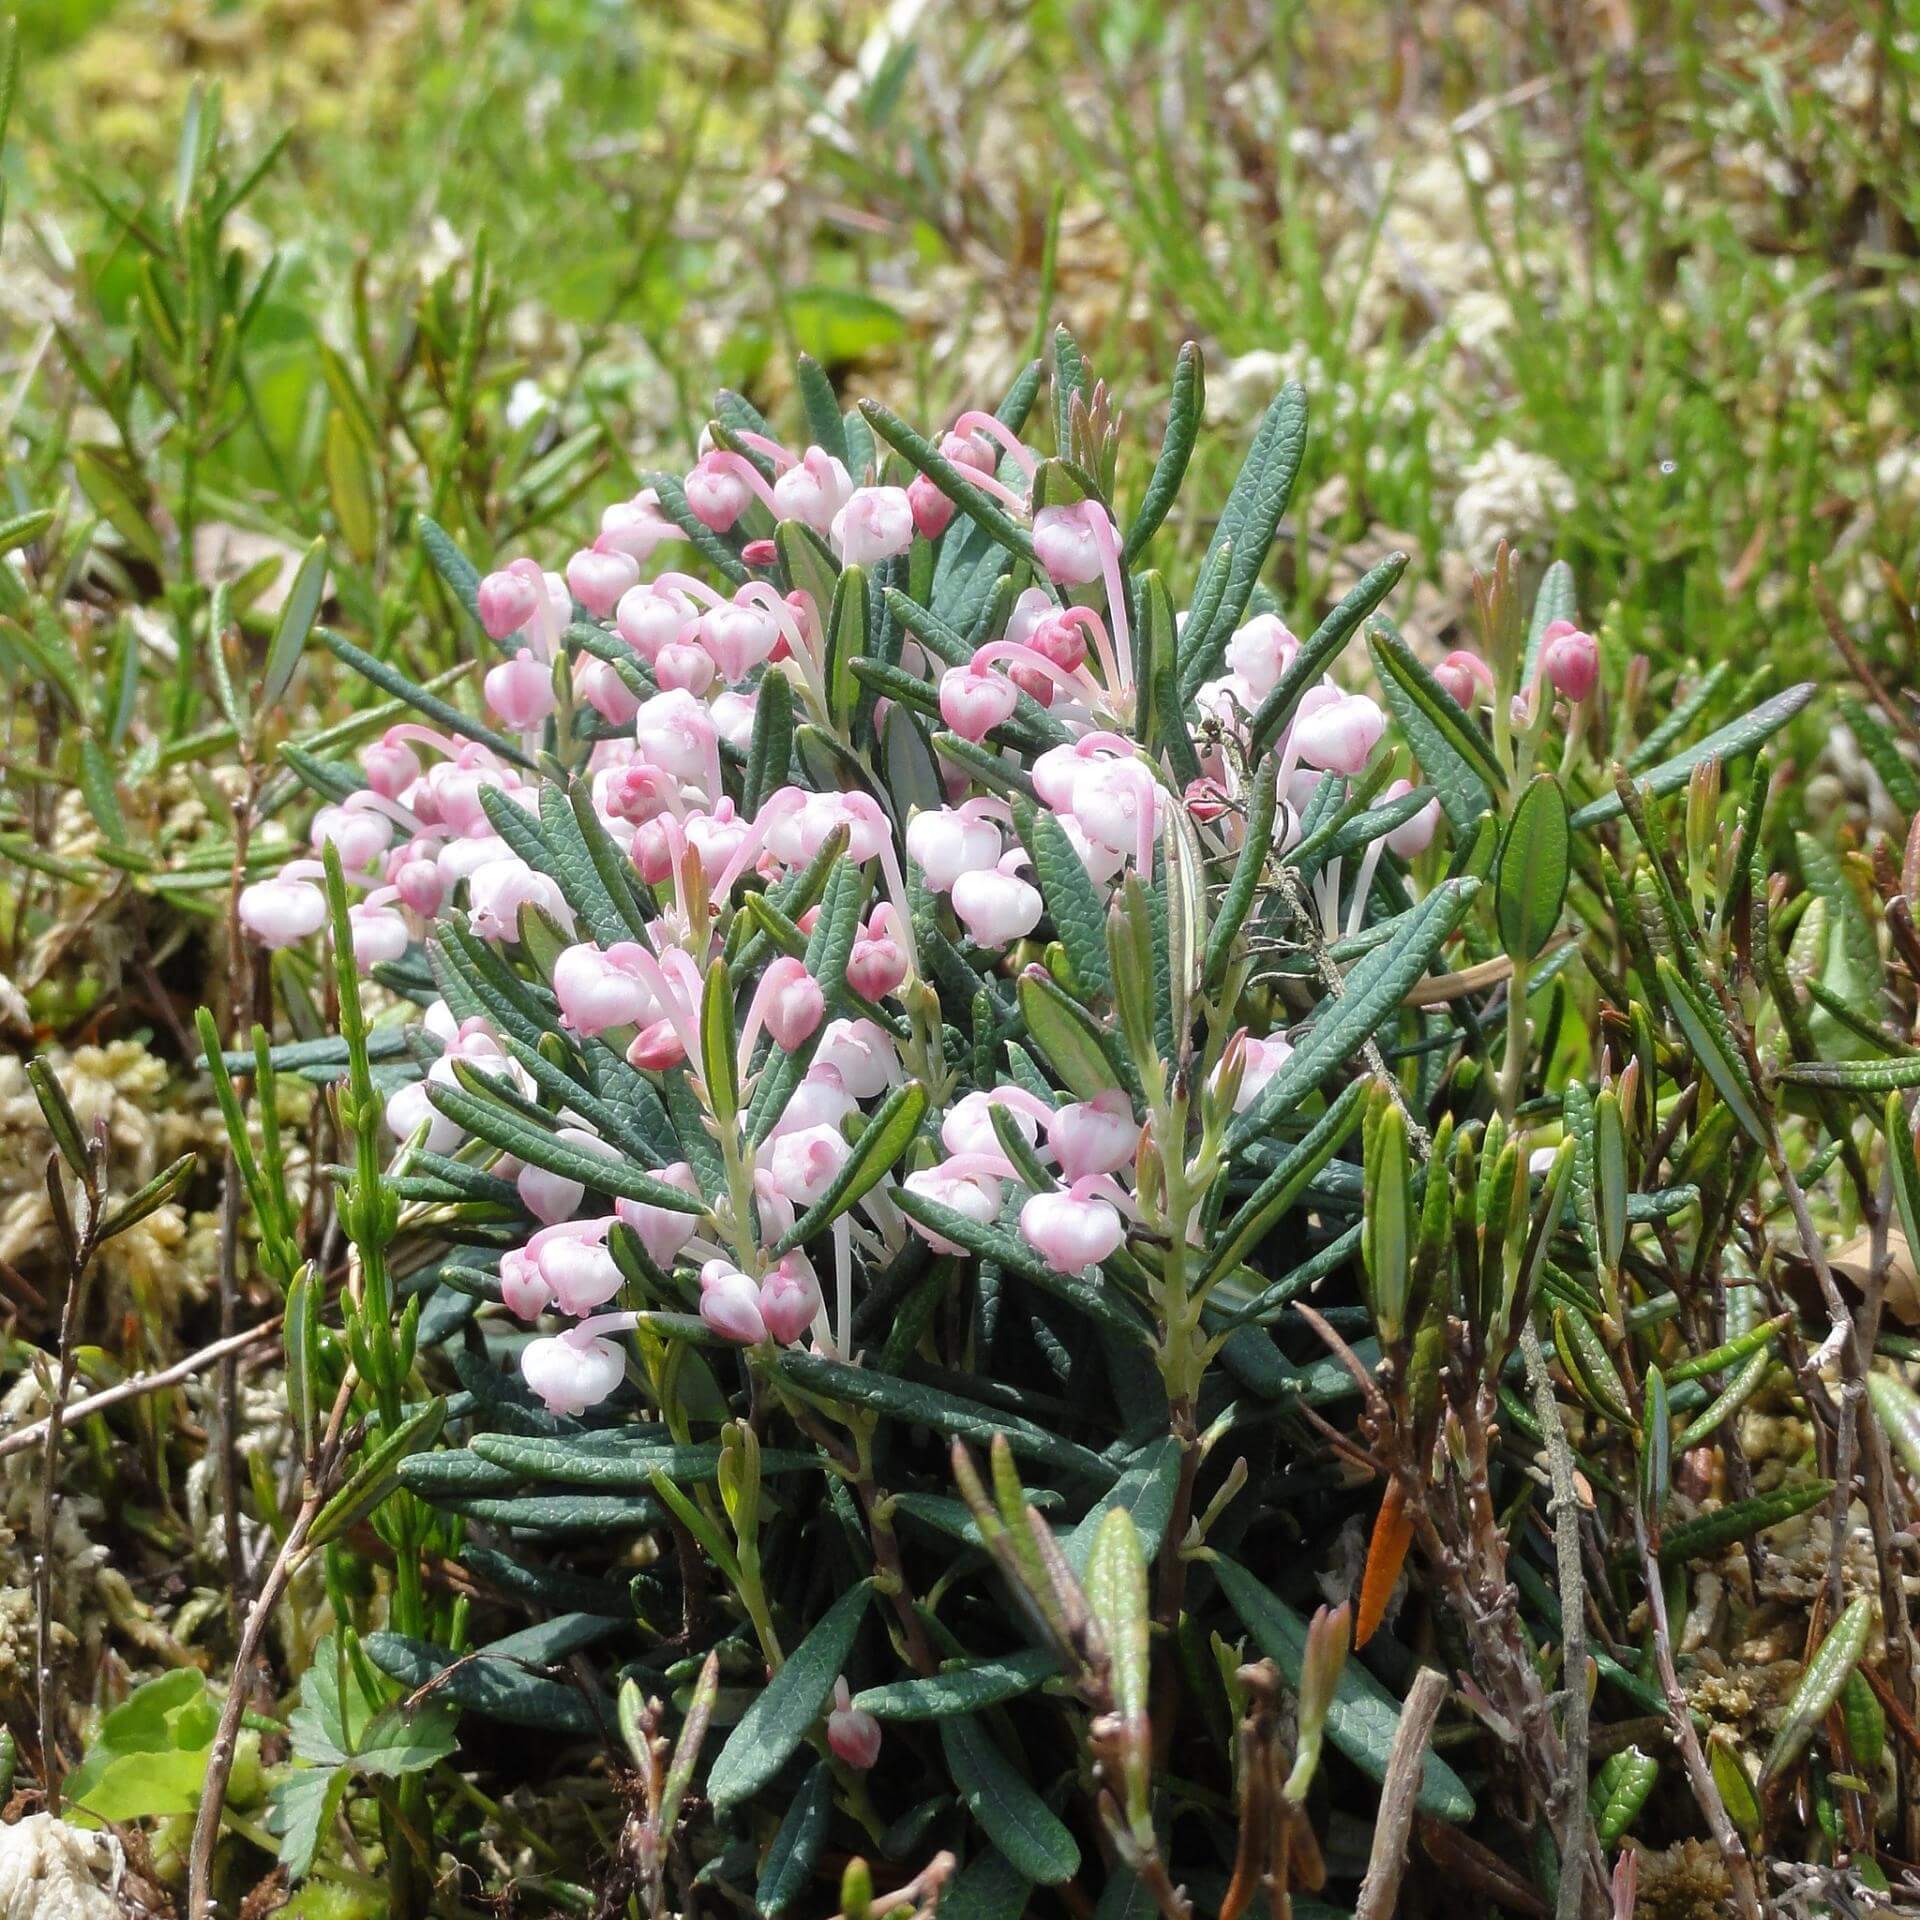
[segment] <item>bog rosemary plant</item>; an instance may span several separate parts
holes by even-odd
[[[1901,1712],[1914,1685],[1898,1574],[1861,1599],[1830,1569],[1831,1627],[1763,1773],[1697,1731],[1670,1624],[1691,1564],[1819,1506],[1844,1533],[1857,1479],[1877,1543],[1891,1523],[1891,1457],[1861,1406],[1876,1329],[1839,1296],[1806,1191],[1887,1226],[1920,1192],[1897,1090],[1880,1133],[1847,1123],[1846,1098],[1914,1083],[1907,1053],[1834,1060],[1809,1021],[1868,1025],[1829,969],[1812,1016],[1770,918],[1767,740],[1810,696],[1799,686],[1733,718],[1683,706],[1643,746],[1631,736],[1630,670],[1580,625],[1571,576],[1549,567],[1528,604],[1505,555],[1479,592],[1477,644],[1430,663],[1390,623],[1398,555],[1362,575],[1300,638],[1262,577],[1306,443],[1307,396],[1289,386],[1263,415],[1224,503],[1182,497],[1204,386],[1191,348],[1140,500],[1112,497],[1119,409],[1063,332],[1043,420],[1041,369],[932,436],[801,366],[799,439],[723,393],[691,471],[653,476],[558,573],[518,557],[481,574],[427,517],[420,538],[479,651],[478,701],[422,687],[337,633],[331,651],[413,710],[347,759],[287,746],[284,761],[319,797],[307,852],[239,895],[241,922],[316,1002],[335,980],[340,1036],[227,1058],[233,1071],[296,1071],[335,1088],[347,1268],[335,1335],[300,1313],[302,1405],[334,1408],[296,1556],[325,1549],[342,1659],[390,1729],[425,1702],[587,1747],[620,1737],[606,1910],[1216,1912],[1228,1919],[1364,1873],[1362,1910],[1391,1908],[1408,1843],[1493,1898],[1604,1915],[1638,1856],[1614,1853],[1663,1775],[1720,1847],[1735,1905],[1759,1912],[1755,1854],[1792,1814],[1777,1789],[1850,1693],[1877,1610]],[[385,1775],[363,1746],[296,1755],[275,1819],[297,1872],[325,1841],[310,1774],[376,1784],[396,1901],[425,1900],[441,1729]],[[1734,1416],[1784,1386],[1811,1408],[1816,1458],[1757,1491]],[[1865,910],[1811,842],[1801,864],[1844,958],[1878,961]],[[1312,1610],[1325,1543],[1353,1517],[1372,1527],[1350,1608]],[[1214,533],[1182,597],[1148,562],[1162,524],[1205,510]],[[1920,1407],[1876,1374],[1881,1420],[1920,1463]],[[1327,1812],[1378,1803],[1372,1862],[1346,1857]],[[1791,1247],[1815,1276],[1811,1351],[1782,1274]],[[377,1538],[378,1598],[346,1566],[361,1524]],[[1658,1727],[1603,1750],[1591,1716]],[[1843,1795],[1844,1754],[1825,1747],[1814,1790]]]

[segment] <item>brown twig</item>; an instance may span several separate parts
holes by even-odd
[[[1425,1754],[1441,1706],[1448,1690],[1445,1675],[1435,1668],[1422,1668],[1416,1675],[1403,1708],[1387,1766],[1367,1869],[1360,1891],[1354,1920],[1388,1920],[1395,1911],[1400,1883],[1407,1861],[1407,1846]]]

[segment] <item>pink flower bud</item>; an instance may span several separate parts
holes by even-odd
[[[625,1378],[625,1361],[621,1350],[610,1341],[575,1328],[556,1337],[531,1340],[521,1352],[521,1371],[528,1385],[552,1413],[576,1416],[606,1400]]]
[[[542,723],[556,708],[551,668],[529,649],[522,648],[510,659],[488,670],[482,686],[488,706],[507,727],[522,733]]]
[[[651,663],[665,646],[681,638],[695,625],[695,611],[683,594],[649,583],[633,586],[618,602],[615,618],[617,632],[645,661]]]
[[[748,482],[732,468],[725,454],[709,453],[687,474],[684,484],[687,502],[696,519],[712,531],[723,532],[731,528],[746,509],[753,496]]]
[[[957,878],[950,893],[954,911],[975,945],[998,950],[1031,933],[1043,915],[1044,903],[1038,890],[1015,875],[994,871],[965,873]]]
[[[926,474],[919,474],[908,485],[907,492],[916,533],[929,541],[938,539],[952,521],[957,510],[953,501]]]
[[[742,1345],[755,1345],[767,1338],[767,1330],[760,1308],[760,1290],[749,1276],[723,1259],[714,1259],[703,1267],[700,1278],[700,1317],[710,1329],[724,1339]]]
[[[1009,1121],[1030,1146],[1037,1143],[1042,1123],[1052,1112],[1042,1101],[1018,1088],[1002,1087],[990,1092],[982,1089],[969,1092],[956,1101],[941,1122],[941,1141],[951,1155],[998,1155],[1002,1153],[992,1116],[997,1109],[1005,1112]]]
[[[1341,695],[1309,713],[1303,710],[1295,722],[1291,741],[1300,758],[1311,766],[1350,777],[1361,772],[1385,729],[1385,715],[1376,703],[1364,695]]]
[[[855,489],[844,464],[817,446],[809,448],[799,463],[775,479],[772,490],[779,520],[799,520],[824,538],[830,533],[835,518],[848,503]]]
[[[833,522],[833,534],[845,563],[866,567],[907,551],[913,541],[915,526],[913,509],[906,489],[898,487],[864,487],[855,490]]]
[[[553,964],[552,986],[564,1019],[577,1033],[591,1037],[612,1028],[644,1024],[655,1012],[655,995],[642,977],[637,963],[646,957],[638,943],[622,942],[605,951],[591,944],[574,945],[561,952]]]
[[[1096,1175],[1114,1173],[1134,1161],[1141,1131],[1126,1093],[1116,1089],[1099,1094],[1091,1101],[1066,1105],[1056,1110],[1048,1120],[1048,1140],[1063,1174],[1070,1183]]]
[[[1043,657],[1066,672],[1074,672],[1082,666],[1087,656],[1086,630],[1082,622],[1063,611],[1049,611],[1034,623],[1028,645]]]
[[[853,1708],[847,1682],[843,1676],[836,1681],[833,1708],[827,1717],[827,1739],[833,1754],[846,1765],[858,1771],[870,1770],[877,1762],[882,1742],[882,1728],[877,1718],[866,1710]]]
[[[1597,681],[1599,665],[1598,645],[1594,637],[1564,619],[1551,622],[1543,635],[1540,656],[1541,671],[1555,690],[1576,704],[1588,697]]]
[[[552,1304],[551,1292],[526,1248],[511,1248],[502,1253],[498,1269],[502,1301],[522,1321],[530,1322],[538,1319]]]
[[[940,452],[952,464],[966,471],[987,475],[993,474],[998,464],[999,452],[982,434],[948,431],[940,440]]]
[[[623,1198],[616,1201],[616,1215],[636,1232],[647,1254],[657,1266],[668,1271],[699,1227],[699,1215]],[[698,1199],[700,1190],[688,1162],[676,1162],[660,1169],[655,1178]]]
[[[417,850],[430,843],[416,842],[389,861],[387,877],[404,907],[425,919],[430,919],[437,915],[444,900],[449,881],[443,876],[436,859]]]
[[[361,764],[371,790],[388,798],[398,798],[420,775],[420,762],[411,747],[404,740],[395,740],[390,735],[371,743],[361,751]]]
[[[1134,854],[1144,867],[1151,864],[1151,847],[1159,832],[1161,790],[1149,767],[1141,760],[1117,758],[1089,763],[1074,784],[1072,812],[1091,841],[1110,850]]]
[[[1276,615],[1259,615],[1236,630],[1227,644],[1225,655],[1228,668],[1244,682],[1255,706],[1267,697],[1298,653],[1299,640]]]
[[[1035,1194],[1023,1205],[1019,1218],[1021,1235],[1055,1272],[1076,1275],[1110,1256],[1123,1242],[1125,1231],[1120,1213],[1108,1200],[1082,1190],[1082,1182],[1071,1188]]]
[[[327,902],[320,888],[309,880],[282,875],[245,886],[238,896],[237,911],[240,922],[259,945],[273,950],[288,947],[314,934],[327,922]]]
[[[1118,545],[1110,517],[1093,501],[1082,501],[1071,505],[1044,508],[1034,515],[1032,529],[1033,545],[1044,570],[1056,584],[1084,585],[1100,579],[1102,571],[1102,545],[1096,516],[1106,519],[1108,535]]]
[[[1390,831],[1385,837],[1387,848],[1402,860],[1412,859],[1430,845],[1436,832],[1440,816],[1440,806],[1437,797],[1431,799],[1402,825]],[[1389,784],[1382,797],[1383,802],[1389,802],[1412,791],[1411,783],[1403,778]]]
[[[596,619],[603,619],[612,614],[622,597],[639,582],[639,563],[633,556],[619,549],[588,548],[576,552],[567,564],[566,581],[572,596]]]
[[[524,628],[540,609],[544,596],[537,567],[532,570],[531,577],[516,566],[487,575],[480,583],[476,595],[480,620],[489,637],[499,643]]]
[[[950,668],[942,676],[938,696],[941,716],[954,733],[976,744],[984,740],[990,731],[1010,718],[1017,707],[1019,689],[1007,677],[970,665]]]
[[[1484,661],[1470,651],[1453,650],[1434,669],[1434,677],[1445,691],[1464,709],[1472,711],[1483,689],[1489,692],[1493,689],[1492,671]]]
[[[821,1306],[821,1293],[814,1271],[804,1257],[796,1252],[786,1255],[761,1282],[758,1300],[760,1316],[768,1336],[783,1347],[799,1342],[812,1326]]]
[[[878,1001],[897,989],[905,979],[908,967],[907,954],[877,912],[863,936],[856,938],[849,953],[845,976],[851,989],[869,1001]]]
[[[837,1130],[846,1116],[855,1110],[856,1102],[848,1091],[839,1067],[820,1061],[816,1050],[816,1058],[769,1133],[769,1142],[786,1134],[826,1125]]]
[[[780,1190],[799,1207],[809,1207],[827,1191],[850,1155],[851,1148],[836,1126],[820,1125],[778,1135],[766,1149],[767,1166]]]
[[[918,812],[908,823],[904,840],[908,857],[918,867],[929,890],[940,892],[948,891],[963,872],[991,870],[1004,852],[1001,833],[991,820],[944,808]]]
[[[824,1016],[825,1000],[820,984],[809,975],[802,960],[785,954],[768,965],[759,991],[765,996],[764,1022],[776,1045],[786,1052],[798,1049],[815,1032]]]
[[[664,1018],[643,1028],[628,1049],[626,1057],[631,1065],[646,1071],[667,1071],[686,1059],[685,1045],[675,1024],[670,1018]]]

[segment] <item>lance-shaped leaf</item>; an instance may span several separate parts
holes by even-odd
[[[196,1154],[189,1152],[179,1158],[132,1195],[108,1210],[100,1225],[98,1239],[103,1243],[136,1224],[170,1201],[185,1187],[197,1165]]]
[[[917,1134],[928,1104],[925,1088],[915,1080],[895,1088],[868,1122],[840,1170],[827,1189],[780,1240],[774,1250],[777,1258],[812,1237],[860,1202],[898,1162]]]
[[[1582,1313],[1572,1308],[1556,1308],[1553,1315],[1553,1329],[1556,1349],[1569,1380],[1590,1406],[1623,1425],[1631,1426],[1632,1422],[1621,1380],[1595,1329]]]
[[[768,1852],[755,1894],[756,1910],[777,1920],[805,1890],[811,1880],[831,1824],[834,1779],[831,1768],[824,1761],[812,1768],[784,1818]]]
[[[1289,500],[1306,447],[1308,407],[1305,391],[1298,383],[1289,381],[1265,412],[1216,526],[1207,557],[1231,549],[1216,605],[1198,632],[1194,613],[1180,639],[1180,696],[1189,701],[1200,684],[1218,671],[1230,635],[1241,620]]]
[[[429,1447],[446,1421],[447,1399],[439,1396],[376,1441],[345,1485],[333,1494],[321,1508],[308,1534],[308,1545],[317,1548],[342,1535],[366,1517],[400,1487],[400,1464],[410,1455]]]
[[[1793,1695],[1762,1770],[1761,1783],[1763,1787],[1796,1758],[1836,1700],[1864,1652],[1874,1619],[1873,1601],[1864,1594],[1852,1599],[1810,1660]]]
[[[853,1705],[883,1720],[919,1721],[936,1720],[981,1710],[1027,1694],[1062,1672],[1054,1653],[1037,1649],[1017,1653],[970,1660],[934,1674],[870,1687],[853,1696]]]
[[[1554,560],[1542,576],[1531,614],[1521,679],[1522,685],[1532,685],[1537,677],[1540,651],[1547,627],[1557,620],[1575,621],[1577,610],[1577,588],[1573,570],[1565,560]]]
[[[467,1131],[523,1161],[581,1183],[584,1187],[686,1215],[705,1213],[705,1202],[623,1160],[579,1149],[525,1119],[495,1099],[481,1098],[461,1087],[428,1082],[428,1100]]]
[[[1181,347],[1169,388],[1167,424],[1161,449],[1122,547],[1122,565],[1130,566],[1161,525],[1180,491],[1204,412],[1204,365],[1199,345],[1190,340]]]
[[[1365,1139],[1363,1233],[1362,1245],[1368,1304],[1383,1342],[1390,1344],[1403,1337],[1410,1283],[1413,1199],[1406,1119],[1397,1103],[1381,1088],[1376,1091],[1377,1111],[1370,1117]]]
[[[953,1784],[976,1822],[1011,1865],[1029,1880],[1047,1886],[1070,1880],[1080,1865],[1080,1851],[1070,1832],[1009,1761],[986,1728],[971,1716],[957,1716],[939,1721],[942,1749]]]
[[[736,1808],[766,1787],[819,1719],[850,1654],[870,1597],[871,1583],[863,1580],[841,1596],[825,1613],[748,1707],[715,1761],[708,1780],[708,1796],[718,1817],[728,1819]]]
[[[1894,1374],[1876,1371],[1869,1374],[1867,1381],[1868,1395],[1875,1414],[1895,1452],[1911,1473],[1920,1475],[1920,1395]]]
[[[1733,1823],[1750,1847],[1758,1844],[1763,1828],[1759,1801],[1745,1763],[1736,1751],[1731,1730],[1714,1727],[1708,1739],[1710,1773]]]
[[[1306,1135],[1262,1181],[1219,1236],[1199,1284],[1202,1293],[1233,1270],[1278,1225],[1341,1146],[1359,1118],[1368,1087],[1365,1081],[1355,1081],[1341,1092]]]
[[[389,664],[336,633],[320,627],[320,639],[339,659],[384,691],[401,700],[439,728],[477,742],[518,767],[532,771],[535,763],[514,741],[464,713],[414,681]]]
[[[1892,1058],[1869,1060],[1833,1060],[1789,1061],[1776,1068],[1773,1076],[1782,1083],[1843,1092],[1876,1093],[1920,1086],[1920,1053]]]
[[[717,1124],[723,1128],[731,1127],[738,1115],[740,1106],[732,978],[724,958],[717,958],[711,963],[704,983],[700,1027],[702,1072],[708,1103]]]
[[[482,576],[439,523],[425,513],[415,513],[416,533],[434,569],[475,624],[479,625],[478,592]]]
[[[1568,885],[1571,862],[1571,832],[1567,804],[1558,780],[1549,772],[1536,775],[1516,805],[1501,843],[1495,893],[1496,917],[1505,951],[1517,961],[1532,961],[1548,943],[1557,928]]]
[[[49,1131],[62,1158],[76,1177],[85,1177],[89,1164],[88,1153],[76,1115],[48,1059],[37,1055],[27,1061],[26,1074]],[[212,1024],[211,1015],[202,1010],[201,1015],[203,1045],[209,1058],[218,1053],[217,1031]]]
[[[1805,681],[1769,699],[1742,718],[1719,729],[1680,754],[1635,777],[1635,786],[1658,797],[1685,788],[1695,766],[1712,757],[1724,763],[1759,746],[1810,702],[1818,687]],[[1622,811],[1624,803],[1617,792],[1606,794],[1576,811],[1571,824],[1579,832],[1614,818]]]
[[[1151,1730],[1148,1717],[1148,1596],[1146,1555],[1129,1511],[1117,1506],[1105,1515],[1096,1534],[1085,1578],[1087,1599],[1108,1651],[1114,1710],[1117,1716],[1129,1819],[1137,1829],[1151,1830],[1148,1806],[1151,1764]]]
[[[1252,908],[1269,853],[1273,850],[1273,832],[1278,803],[1278,788],[1276,779],[1261,777],[1254,780],[1249,801],[1245,837],[1228,886],[1219,901],[1209,932],[1203,967],[1203,987],[1211,992],[1224,978],[1237,941]]]
[[[1035,879],[1074,977],[1074,983],[1082,998],[1103,997],[1112,990],[1106,955],[1105,909],[1085,863],[1055,816],[1017,801],[1014,808],[1015,826],[1032,860]]]
[[[1723,1010],[1687,981],[1664,953],[1655,962],[1662,994],[1704,1073],[1748,1137],[1764,1148],[1768,1134],[1747,1072],[1734,1047]]]
[[[1767,1352],[1761,1351],[1752,1355],[1724,1390],[1688,1424],[1674,1443],[1676,1451],[1683,1454],[1709,1439],[1727,1419],[1757,1393],[1772,1372],[1773,1360]]]
[[[316,539],[302,558],[283,604],[268,652],[259,699],[263,714],[277,707],[285,693],[309,637],[322,600],[329,558],[324,539]],[[212,644],[219,646],[217,634]]]
[[[1103,1044],[1101,1034],[1091,1017],[1040,969],[1030,967],[1023,972],[1016,993],[1030,1036],[1076,1098],[1088,1101],[1120,1084],[1119,1075]]]
[[[1659,1547],[1659,1559],[1663,1565],[1680,1565],[1699,1555],[1715,1553],[1727,1546],[1782,1523],[1823,1503],[1832,1494],[1833,1482],[1817,1479],[1779,1487],[1770,1492],[1734,1502],[1667,1532]]]
[[[1416,907],[1394,939],[1372,950],[1353,967],[1339,996],[1330,996],[1272,1080],[1228,1130],[1226,1146],[1233,1155],[1269,1132],[1275,1120],[1320,1086],[1331,1073],[1380,1030],[1459,925],[1481,882],[1464,878],[1443,882]]]
[[[1388,707],[1407,735],[1425,778],[1435,786],[1450,821],[1458,829],[1467,828],[1505,790],[1504,776],[1490,746],[1475,720],[1451,697],[1402,640],[1377,623],[1367,637]]]

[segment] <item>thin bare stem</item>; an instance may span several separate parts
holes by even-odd
[[[1416,1675],[1403,1708],[1389,1758],[1367,1868],[1356,1907],[1355,1920],[1388,1920],[1395,1910],[1407,1858],[1407,1847],[1426,1750],[1448,1686],[1444,1674],[1433,1668],[1422,1668]]]

